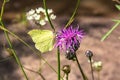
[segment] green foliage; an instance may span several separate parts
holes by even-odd
[[[118,27],[119,24],[120,26],[120,20],[114,20],[112,21],[116,22],[114,26],[102,37],[101,41],[104,41],[113,31],[114,30]],[[115,5],[118,10],[120,10],[120,5],[117,4]]]
[[[101,40],[102,41],[104,41],[113,31],[114,30],[117,28],[120,23],[120,22],[117,22],[105,35],[104,34]]]
[[[120,5],[117,4],[115,5],[118,10],[120,10]]]
[[[35,29],[28,32],[28,33],[31,37],[33,41],[35,44],[36,50],[37,48],[40,52],[44,53],[43,52],[51,51],[53,48],[53,32],[49,30],[39,30]]]

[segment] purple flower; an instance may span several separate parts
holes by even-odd
[[[80,30],[79,27],[75,28],[73,28],[72,24],[70,27],[66,28],[65,28],[57,33],[56,40],[57,41],[56,46],[60,48],[60,49],[65,51],[66,53],[70,53],[67,55],[70,55],[76,52],[80,45],[81,39],[83,38],[84,34],[83,30]]]

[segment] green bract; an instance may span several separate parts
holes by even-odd
[[[37,30],[32,30],[27,33],[31,36],[31,37],[34,43],[35,43],[35,47],[40,51],[43,53],[44,52],[51,51],[53,48],[53,32],[49,30],[39,30],[35,29]]]

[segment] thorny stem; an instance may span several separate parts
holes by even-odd
[[[65,27],[66,28],[73,22],[74,18],[75,15],[79,6],[80,2],[80,0],[77,0],[76,6],[73,13],[71,17],[67,23]]]
[[[88,80],[83,71],[80,64],[76,55],[75,53],[75,55],[76,61],[78,66],[83,78],[83,80]]]

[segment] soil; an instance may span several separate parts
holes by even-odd
[[[102,61],[103,65],[103,67],[101,71],[100,72],[100,76],[101,80],[120,80],[120,68],[119,70],[120,64],[120,55],[119,51],[120,47],[120,35],[119,30],[120,32],[120,27],[118,26],[106,40],[102,42],[100,41],[103,35],[109,30],[110,30],[115,23],[111,19],[116,18],[118,13],[110,13],[110,11],[113,12],[107,8],[104,10],[101,9],[96,12],[95,8],[90,7],[92,11],[88,14],[87,10],[82,11],[79,9],[75,20],[73,23],[73,25],[79,24],[82,29],[86,32],[86,34],[81,43],[80,47],[77,52],[77,55],[82,68],[89,79],[90,80],[91,80],[90,66],[88,62],[88,60],[84,53],[85,53],[86,50],[90,50],[94,53],[93,60],[96,61]],[[17,55],[20,59],[22,64],[23,65],[29,79],[30,80],[55,80],[57,79],[57,75],[55,71],[54,71],[49,67],[47,63],[37,55],[30,49],[23,44],[17,39],[11,35],[9,35],[12,42],[13,46],[16,51]],[[15,61],[13,57],[9,57],[10,55],[6,49],[7,47],[8,49],[8,45],[2,30],[0,30],[0,76],[0,80],[25,80],[23,75],[19,67]],[[27,25],[20,21],[15,19],[18,12],[10,12],[8,11],[4,16],[5,25],[9,30],[13,32],[22,39],[26,42],[38,52],[35,48],[33,43],[30,37],[27,33],[29,31],[35,28],[37,28],[37,26],[29,24],[27,24]],[[75,61],[71,61],[66,59],[64,53],[61,53],[61,69],[63,65],[70,65],[71,67],[71,71],[69,75],[69,80],[82,80],[82,78],[76,63]],[[69,12],[71,13],[72,11],[68,9],[68,13],[67,11],[63,13],[59,13],[57,9],[54,10],[57,11],[57,19],[52,23],[55,25],[56,29],[57,30],[61,29],[66,23],[68,20],[70,16]],[[53,51],[42,54],[41,54],[44,59],[56,70],[57,70],[57,62],[56,47]],[[51,29],[49,23],[42,28],[45,29]],[[97,72],[94,73],[95,77],[95,80],[97,80]],[[4,61],[1,61],[2,60],[8,57],[8,59]],[[38,74],[38,69],[41,73],[42,74]],[[40,76],[43,75],[45,79],[44,79]],[[61,12],[63,8],[60,7]],[[63,72],[61,70],[61,72],[63,76]]]

